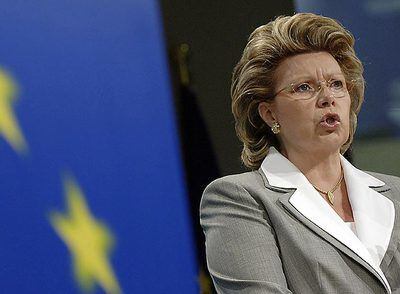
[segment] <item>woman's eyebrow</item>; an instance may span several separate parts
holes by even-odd
[[[290,86],[290,85],[299,83],[304,82],[308,82],[312,81],[316,82],[319,80],[315,75],[307,74],[303,74],[305,75],[294,76],[291,78],[286,82],[282,83],[280,88]],[[343,73],[335,71],[336,72],[326,73],[324,75],[327,80],[332,79],[332,77],[345,77]]]
[[[303,82],[308,81],[314,81],[318,80],[314,77],[310,75],[302,75],[304,76],[299,76],[291,78],[287,84],[289,85],[295,83]]]
[[[315,76],[311,75],[299,75],[301,76],[293,77],[289,83],[294,83],[304,81],[316,81],[320,80]],[[344,77],[344,74],[340,72],[333,72],[331,73],[325,73],[324,75],[326,78],[337,77],[337,76]]]
[[[344,74],[341,72],[333,72],[331,73],[327,73],[327,76],[343,76],[344,78]]]

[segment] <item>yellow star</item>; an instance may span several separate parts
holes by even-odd
[[[26,152],[28,148],[23,135],[20,129],[17,119],[16,119],[12,108],[12,104],[16,99],[17,87],[10,75],[4,70],[0,69],[0,133],[16,152],[22,153]]]
[[[79,187],[71,177],[66,177],[64,181],[64,187],[67,200],[68,209],[68,213],[65,215],[58,212],[51,212],[50,219],[52,225],[60,237],[66,244],[73,258],[73,266],[75,276],[79,284],[84,291],[92,291],[96,283],[102,287],[106,293],[114,294],[121,293],[121,290],[108,258],[109,253],[114,242],[111,234],[106,227],[92,216],[85,201],[84,196]]]

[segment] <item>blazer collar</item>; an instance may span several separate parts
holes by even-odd
[[[295,189],[294,193],[286,201],[280,201],[296,215],[301,214],[300,220],[306,218],[309,226],[316,226],[352,251],[346,250],[354,259],[354,253],[357,257],[358,261],[369,268],[383,283],[390,293],[390,286],[379,266],[387,249],[393,229],[395,215],[393,202],[369,187],[383,187],[385,183],[370,175],[357,169],[341,156],[341,160],[356,227],[357,237],[331,207],[320,195],[302,173],[287,159],[278,152],[275,148],[271,147],[270,151],[262,163],[261,168],[267,179],[270,186],[276,189]],[[335,247],[344,247],[333,241]],[[325,240],[331,241],[330,237]],[[315,231],[320,234],[320,230]]]

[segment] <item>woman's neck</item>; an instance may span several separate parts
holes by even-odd
[[[304,152],[292,150],[286,151],[285,149],[282,153],[290,161],[301,171],[312,184],[318,187],[323,190],[330,190],[337,182],[341,175],[341,166],[340,155],[339,151],[333,152],[314,152],[306,151]]]

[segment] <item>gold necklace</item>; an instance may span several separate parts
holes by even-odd
[[[342,172],[341,170],[341,175],[339,180],[331,190],[325,191],[324,191],[320,189],[314,185],[312,184],[313,187],[319,192],[327,196],[329,201],[333,207],[334,203],[334,199],[335,197],[333,193],[337,190],[343,180],[344,176],[343,170]]]

